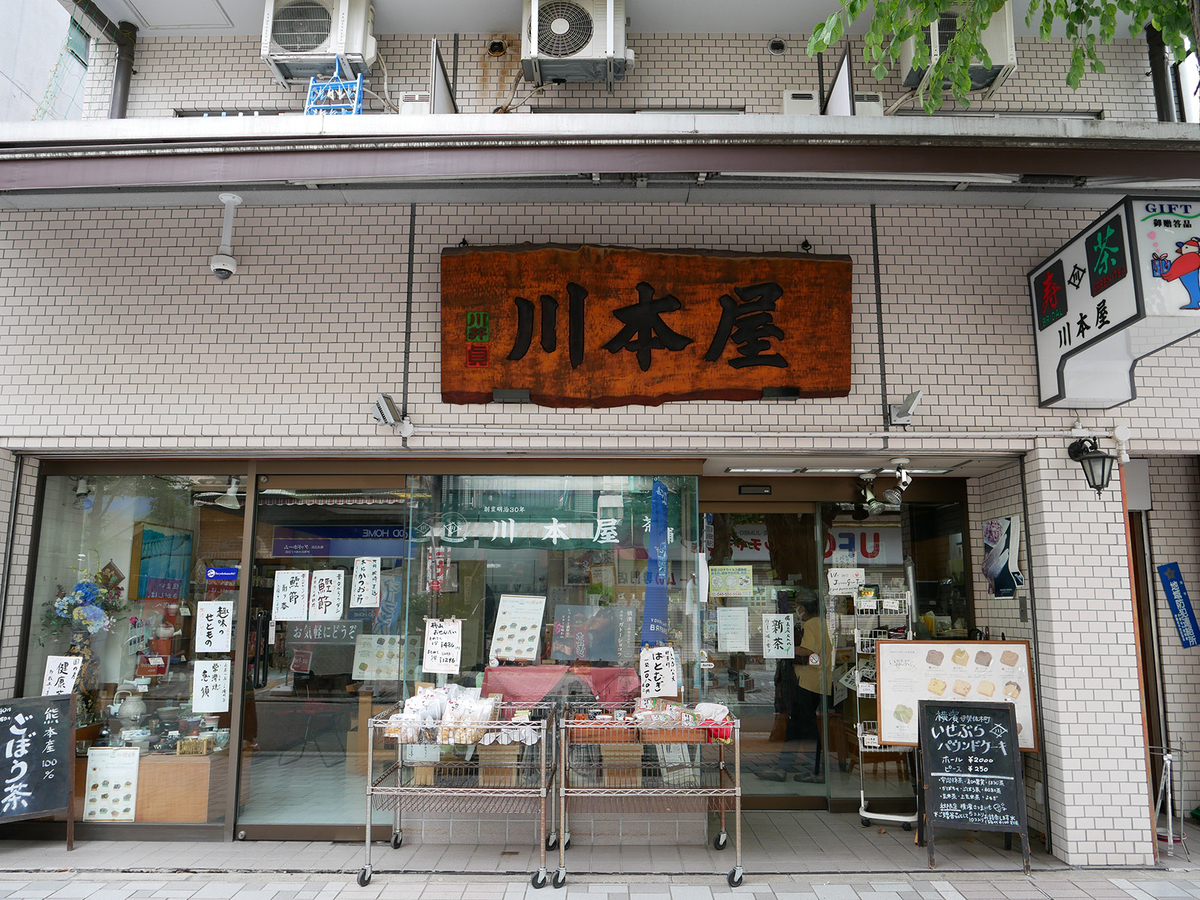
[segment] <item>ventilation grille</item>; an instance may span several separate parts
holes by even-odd
[[[307,52],[317,49],[326,41],[332,31],[332,21],[329,9],[314,0],[296,0],[277,9],[274,16],[272,28],[272,40],[287,52]]]
[[[591,13],[578,4],[564,0],[553,0],[538,6],[538,52],[547,56],[562,58],[576,55],[589,45],[593,36],[593,23]]]
[[[945,54],[949,43],[955,36],[957,31],[958,16],[953,13],[942,13],[939,18],[938,29],[938,46],[939,54]]]

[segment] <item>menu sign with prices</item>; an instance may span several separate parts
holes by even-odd
[[[319,570],[312,573],[307,619],[312,620],[339,620],[342,616],[344,597],[344,581],[345,573],[341,570]]]
[[[422,667],[426,673],[433,673],[459,675],[462,643],[462,621],[458,619],[427,619]]]
[[[790,614],[763,614],[763,658],[791,659],[795,656],[794,633],[794,616]]]
[[[198,660],[195,665],[192,698],[192,708],[194,713],[220,713],[229,711],[230,691],[230,660]]]
[[[534,661],[537,657],[546,598],[542,596],[503,594],[499,600],[492,640],[490,657],[497,661]]]
[[[305,570],[280,570],[275,573],[272,619],[276,621],[285,621],[304,620],[308,618],[309,572]]]
[[[916,712],[919,701],[926,700],[960,703],[1010,702],[1015,708],[1017,742],[1021,751],[1032,752],[1038,749],[1029,646],[1025,641],[916,641],[882,640],[877,642],[877,685],[880,739],[883,744],[916,746],[918,742]]]
[[[87,775],[85,783],[84,821],[135,821],[136,812],[140,750],[136,748],[93,748],[88,749]]]
[[[640,672],[641,698],[669,697],[676,697],[679,693],[677,658],[674,650],[671,646],[642,648],[640,656]]]
[[[934,826],[1010,833],[1005,846],[1011,848],[1011,833],[1021,834],[1025,875],[1030,873],[1030,856],[1021,758],[1016,739],[1016,719],[1013,706],[1007,703],[952,703],[922,699],[919,703],[919,726],[922,769],[924,832],[927,840],[930,868],[934,867]]]
[[[376,608],[380,605],[381,591],[381,581],[380,577],[381,557],[360,557],[355,559],[351,583],[351,590],[349,604],[349,608]]]
[[[41,696],[50,696],[68,694],[72,693],[83,662],[82,657],[74,656],[49,656],[46,661]]]
[[[74,737],[75,704],[73,696],[68,694],[5,701],[0,706],[0,823],[64,814],[67,821],[67,849],[73,849],[74,827]]]
[[[232,601],[214,600],[206,600],[197,602],[196,642],[195,647],[196,653],[225,653],[231,651],[232,633],[232,624],[234,605]]]

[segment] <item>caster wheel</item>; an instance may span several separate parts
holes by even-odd
[[[865,828],[870,827],[871,823],[869,819],[865,818],[860,818],[861,825]]]
[[[357,879],[358,886],[365,887],[371,882],[372,873],[369,868],[362,868],[358,874]]]
[[[547,874],[543,869],[531,876],[531,884],[534,889],[541,889],[545,887],[548,882],[548,878]]]
[[[726,832],[720,832],[713,838],[713,847],[717,850],[723,850],[727,846],[728,838]]]
[[[561,889],[566,884],[566,872],[562,869],[558,869],[552,877],[552,884],[555,889]]]
[[[571,839],[569,834],[564,840],[562,847],[563,851],[569,850],[571,846]]]
[[[902,827],[904,831],[909,832],[913,829],[911,823],[905,822]]]
[[[392,835],[391,844],[392,849],[398,849],[401,847],[403,839],[402,833],[398,832]]]
[[[546,837],[545,846],[548,851],[554,849],[557,845],[558,839],[556,834],[552,834]]]
[[[741,885],[743,881],[743,876],[741,871],[737,867],[729,872],[727,879],[729,886],[735,888]]]

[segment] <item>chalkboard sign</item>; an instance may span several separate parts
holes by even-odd
[[[921,750],[924,829],[929,850],[930,868],[934,867],[934,826],[1013,833],[1018,831],[1022,840],[1025,874],[1030,872],[1030,857],[1021,758],[1018,744],[1015,709],[1009,703],[973,703],[920,700],[919,705],[919,742]]]
[[[0,823],[47,817],[61,813],[67,816],[67,850],[73,849],[74,823],[73,809],[75,748],[74,733],[75,704],[73,695],[52,695],[0,702]]]

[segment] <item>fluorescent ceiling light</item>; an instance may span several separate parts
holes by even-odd
[[[822,467],[818,468],[805,468],[803,473],[813,475],[857,475],[872,470],[868,470],[863,467],[844,468],[836,467]]]
[[[756,474],[763,475],[772,474],[785,475],[796,474],[807,470],[795,467],[729,467],[724,470],[728,474]]]

